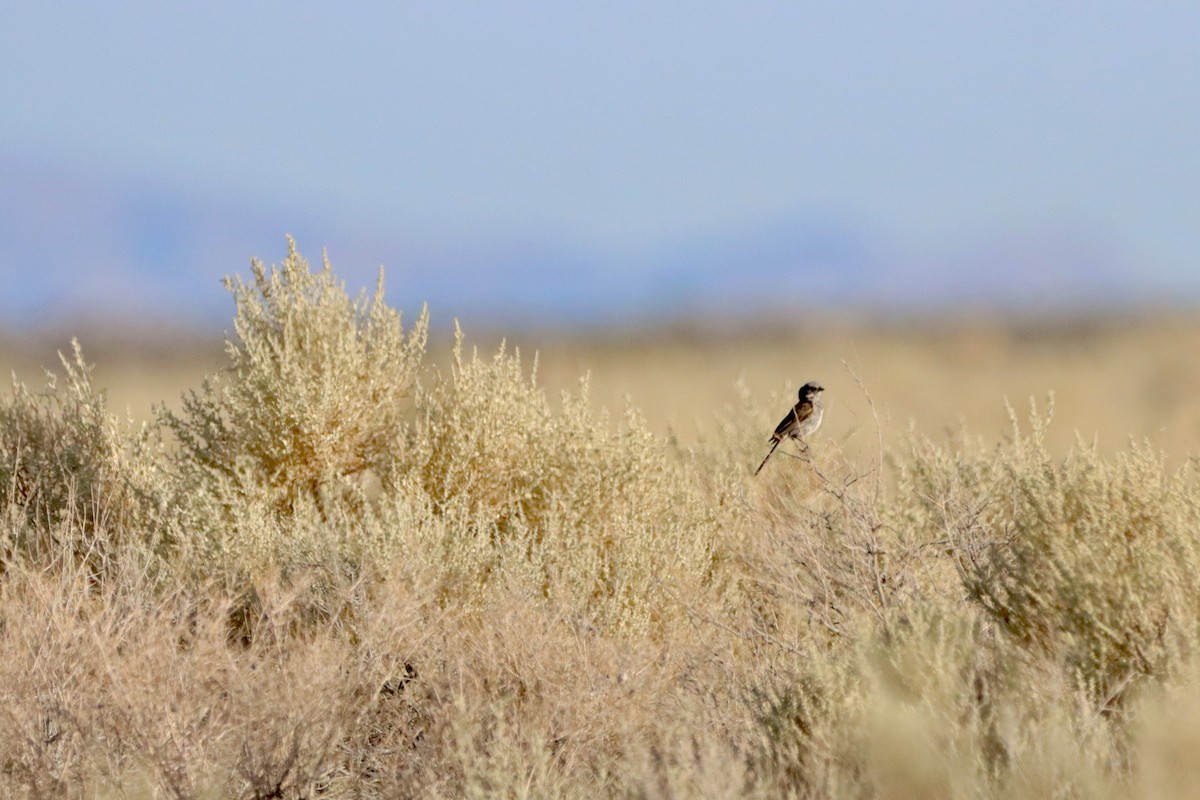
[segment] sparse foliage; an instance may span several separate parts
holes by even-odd
[[[150,464],[154,449],[146,431],[137,431],[108,412],[103,394],[91,385],[91,367],[84,361],[79,343],[72,341],[72,356],[61,356],[62,376],[47,371],[45,389],[36,393],[14,379],[11,399],[0,405],[0,523],[3,527],[5,557],[31,557],[38,561],[65,556],[74,560],[86,560],[93,569],[100,569],[116,546],[144,533],[143,527],[158,505]]]
[[[590,411],[585,380],[577,394],[564,394],[556,412],[532,375],[526,378],[518,353],[508,353],[503,344],[491,359],[465,353],[461,331],[457,332],[450,380],[439,380],[418,396],[419,415],[411,447],[395,462],[389,481],[427,499],[429,513],[456,532],[451,536],[472,538],[476,546],[444,555],[468,588],[503,580],[518,581],[535,596],[554,599],[573,609],[579,621],[644,633],[649,623],[660,625],[676,615],[678,594],[694,591],[707,576],[715,527],[702,499],[670,463],[666,451],[631,408],[620,427]]]
[[[1137,443],[1109,462],[1081,442],[1066,459],[1053,458],[1041,444],[1051,416],[1031,411],[1031,432],[1023,435],[1014,415],[1012,436],[995,450],[982,452],[964,440],[952,451],[925,441],[916,444],[913,460],[902,469],[901,493],[914,500],[906,523],[943,538],[959,569],[968,597],[1023,647],[1062,659],[1068,671],[1107,703],[1117,701],[1143,676],[1162,676],[1180,664],[1181,657],[1194,652],[1200,630],[1196,604],[1200,597],[1200,483],[1192,468],[1171,475],[1147,445]]]
[[[233,483],[248,493],[266,492],[285,513],[301,496],[318,502],[349,480],[379,465],[403,444],[404,421],[411,412],[410,399],[427,337],[427,315],[423,312],[406,338],[399,313],[384,303],[382,276],[372,299],[350,300],[327,260],[320,271],[314,273],[289,238],[288,254],[282,265],[268,269],[258,260],[252,262],[253,284],[230,278],[225,283],[236,305],[235,337],[227,340],[228,369],[185,397],[181,414],[164,412],[163,422],[179,441],[179,469],[197,471],[196,480]]]

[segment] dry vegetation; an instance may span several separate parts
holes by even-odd
[[[806,457],[777,457],[756,480],[750,476],[789,393],[756,344],[734,398],[702,383],[736,360],[731,349],[710,345],[708,369],[677,380],[699,347],[676,341],[669,357],[615,344],[590,355],[594,388],[562,379],[570,360],[550,349],[551,375],[505,346],[478,352],[459,334],[446,357],[427,354],[425,315],[405,327],[381,294],[350,300],[329,269],[315,271],[293,249],[277,269],[255,265],[252,283],[230,282],[237,313],[222,367],[144,424],[113,414],[78,350],[40,390],[18,383],[0,411],[0,796],[31,797],[319,798],[400,797],[1196,798],[1200,789],[1200,484],[1191,457],[1199,430],[1179,347],[1161,347],[1163,360],[1129,358],[1124,381],[1094,380],[1113,401],[1177,393],[1125,417],[1062,381],[1039,344],[1002,331],[920,349],[922,333],[857,342],[838,330],[819,343],[787,343],[788,362],[830,387],[831,418]],[[610,418],[595,395],[640,357],[646,395],[718,408],[698,428],[630,407]],[[1058,385],[1057,405],[1011,411],[998,442],[940,430],[986,393],[992,408]],[[863,374],[900,408],[906,391],[940,396],[943,406],[914,404],[917,429],[893,424],[855,379]],[[1018,380],[970,381],[956,361],[1019,362]],[[1101,352],[1187,334],[1170,327],[1133,333]],[[1087,365],[1105,332],[1056,345]],[[1112,441],[1070,440],[1074,430],[1096,431],[1095,413]],[[832,360],[839,347],[855,374]]]

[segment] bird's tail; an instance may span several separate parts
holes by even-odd
[[[771,456],[782,441],[782,437],[774,439],[770,450],[754,473],[755,477],[761,471]]]

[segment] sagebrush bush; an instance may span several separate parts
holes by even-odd
[[[400,314],[384,302],[382,275],[373,298],[350,299],[327,260],[320,271],[312,271],[289,238],[287,258],[270,270],[257,260],[252,262],[253,284],[230,278],[225,283],[235,302],[234,336],[227,338],[228,369],[205,380],[199,390],[185,394],[180,412],[161,411],[161,425],[178,442],[170,469],[177,512],[175,526],[192,571],[266,574],[321,569],[340,574],[349,544],[367,512],[364,485],[405,446],[406,421],[413,414],[412,395],[427,336],[427,315],[423,312],[406,336]]]
[[[131,422],[123,422],[108,411],[104,395],[91,384],[91,368],[84,360],[80,346],[74,340],[71,358],[60,354],[63,376],[46,372],[47,388],[36,393],[14,379],[11,399],[0,405],[0,518],[4,527],[4,554],[44,558],[64,555],[88,561],[97,569],[121,542],[149,535],[145,526],[160,504],[152,474],[153,443],[145,430],[135,431]]]
[[[69,567],[57,575],[18,566],[0,587],[1,639],[5,652],[23,656],[0,658],[0,676],[6,689],[0,701],[0,793],[7,797],[301,797],[337,780],[349,760],[340,743],[377,701],[377,689],[392,673],[377,655],[360,651],[337,624],[309,625],[300,635],[294,620],[303,613],[287,588],[275,585],[264,595],[259,633],[253,642],[230,645],[225,617],[228,601],[218,597],[198,598],[176,588],[138,582],[136,575],[97,590],[87,574]],[[357,632],[361,639],[378,647],[376,629],[397,632],[392,624],[366,612]],[[405,620],[409,610],[393,606],[389,612]],[[399,637],[388,646],[403,647]]]
[[[327,264],[314,273],[289,240],[288,258],[276,269],[253,263],[254,285],[228,281],[236,305],[235,338],[227,342],[230,368],[185,397],[181,412],[163,411],[162,422],[178,443],[172,471],[179,511],[176,526],[191,568],[219,572],[232,568],[248,575],[322,573],[321,582],[358,573],[366,558],[374,567],[436,552],[443,572],[441,591],[465,601],[486,597],[491,587],[518,584],[540,597],[569,603],[578,622],[641,632],[679,612],[673,596],[689,592],[706,578],[710,565],[712,517],[703,499],[633,410],[619,429],[591,411],[584,388],[555,410],[519,359],[502,348],[491,361],[465,353],[460,331],[449,378],[434,376],[419,385],[427,326],[424,314],[406,337],[397,314],[382,301],[382,283],[372,302],[351,301]],[[367,475],[381,484],[373,497],[364,489]]]
[[[235,302],[234,337],[227,339],[228,369],[206,380],[200,390],[184,395],[182,412],[163,411],[163,423],[178,440],[178,468],[204,487],[222,483],[249,494],[269,494],[283,514],[301,497],[321,503],[345,488],[352,479],[381,464],[403,445],[404,420],[411,414],[411,394],[424,351],[429,321],[424,311],[406,337],[399,313],[384,303],[382,276],[373,298],[350,299],[326,259],[321,271],[313,272],[289,238],[287,257],[281,265],[268,269],[259,261],[252,262],[253,285],[232,278],[225,282]]]
[[[1200,485],[1191,467],[1172,475],[1148,446],[1136,444],[1113,460],[1103,461],[1093,448],[1082,443],[1066,458],[1053,458],[1042,445],[1049,418],[1033,411],[1029,435],[1021,434],[1014,417],[1012,436],[995,450],[981,452],[963,440],[951,451],[925,441],[917,445],[912,462],[901,470],[901,492],[914,501],[908,523],[942,537],[960,569],[966,594],[1024,646],[1064,660],[1064,666],[1100,696],[1116,701],[1139,676],[1164,674],[1195,649],[1200,599]]]
[[[409,448],[394,460],[385,482],[410,498],[415,494],[427,498],[427,511],[452,529],[451,536],[475,539],[470,551],[442,552],[471,592],[503,579],[522,581],[540,596],[570,602],[582,621],[644,632],[646,624],[663,621],[677,613],[675,596],[692,592],[708,577],[714,532],[712,515],[705,501],[632,409],[619,428],[590,409],[585,381],[577,394],[564,394],[556,411],[536,381],[536,371],[526,378],[518,353],[509,353],[502,344],[491,359],[465,353],[462,332],[457,331],[450,378],[436,380],[417,395],[418,416]]]

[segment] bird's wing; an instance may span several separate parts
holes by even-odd
[[[794,424],[795,426],[797,419],[797,409],[793,408],[783,419],[778,425],[769,441],[777,441],[781,439]]]
[[[797,424],[802,423],[810,417],[811,417],[814,411],[814,406],[812,400],[805,400],[800,402],[794,407],[793,411]]]

